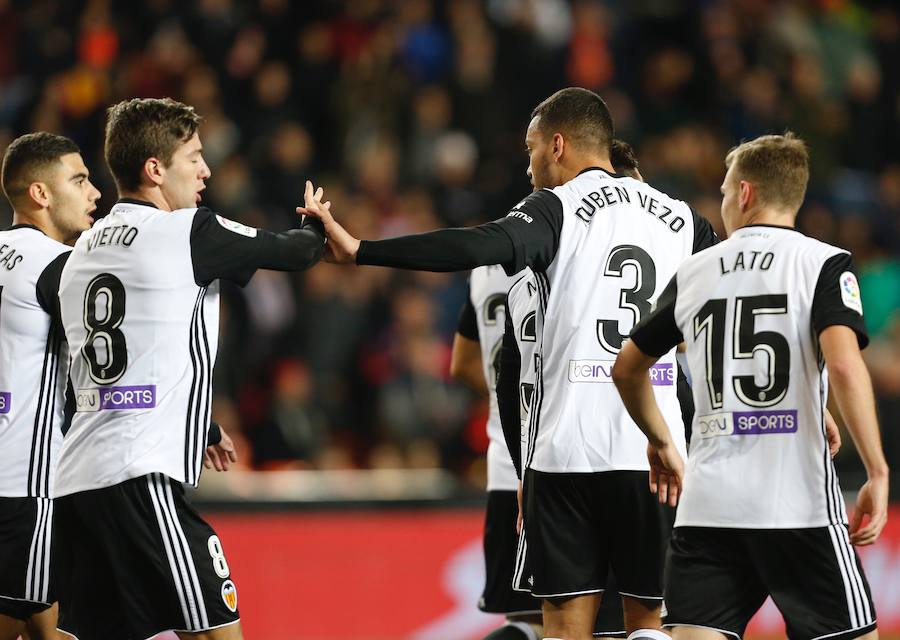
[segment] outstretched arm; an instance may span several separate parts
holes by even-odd
[[[425,233],[375,241],[360,240],[352,236],[334,218],[324,205],[316,201],[297,209],[298,213],[315,217],[322,221],[328,240],[326,260],[336,262],[442,272],[466,270],[485,265],[500,264],[510,276],[528,266],[539,271],[545,270],[553,260],[558,247],[563,218],[561,201],[552,191],[543,190],[533,193],[517,205],[506,217],[471,228],[443,229]]]

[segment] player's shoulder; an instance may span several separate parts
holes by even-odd
[[[31,225],[15,225],[0,231],[0,259],[7,268],[12,264],[17,264],[25,259],[25,253],[27,253],[28,262],[34,262],[36,267],[51,261],[63,253],[70,251],[71,247],[50,237],[38,228]]]

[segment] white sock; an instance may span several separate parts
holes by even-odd
[[[670,636],[661,630],[655,629],[638,629],[627,636],[626,640],[672,640]]]

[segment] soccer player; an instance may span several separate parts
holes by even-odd
[[[544,322],[530,421],[530,440],[525,462],[525,510],[531,592],[541,598],[545,636],[578,640],[590,638],[597,606],[611,567],[624,599],[626,629],[636,637],[659,637],[662,551],[660,513],[647,489],[646,439],[638,432],[611,384],[610,369],[626,335],[648,310],[683,258],[716,242],[711,226],[683,203],[639,181],[616,174],[609,157],[614,125],[602,98],[585,89],[569,88],[552,95],[534,110],[525,139],[530,158],[529,173],[537,190],[513,208],[505,218],[469,229],[446,229],[407,237],[361,242],[347,233],[323,205],[301,210],[323,218],[329,239],[328,252],[335,261],[439,271],[463,270],[486,264],[501,264],[509,275],[530,267],[535,275]],[[655,368],[655,389],[675,424],[679,419],[673,354]]]
[[[200,475],[212,399],[211,375],[217,351],[219,278],[245,285],[256,269],[301,270],[315,264],[322,252],[324,235],[316,223],[278,234],[238,224],[198,205],[210,171],[203,158],[198,129],[200,119],[193,108],[169,99],[132,99],[110,107],[106,125],[105,156],[120,196],[108,215],[80,237],[62,271],[59,288],[62,321],[71,350],[71,376],[77,408],[61,450],[56,482],[56,532],[59,541],[60,628],[82,640],[125,638],[140,640],[173,628],[180,638],[240,639],[237,591],[220,539],[185,498],[183,484],[196,485]]]
[[[462,309],[451,356],[451,374],[477,393],[489,396],[489,415],[486,426],[489,442],[488,455],[488,502],[485,517],[484,546],[486,584],[478,606],[482,611],[505,614],[509,622],[487,636],[485,640],[537,638],[540,627],[540,605],[530,596],[512,589],[512,577],[516,559],[519,508],[516,494],[521,473],[520,466],[514,467],[511,456],[519,453],[519,359],[512,367],[517,372],[511,381],[513,391],[509,409],[511,430],[507,433],[502,429],[496,390],[499,376],[498,361],[506,334],[516,344],[510,326],[512,310],[507,302],[507,293],[513,301],[513,288],[522,292],[519,305],[531,324],[526,328],[524,316],[514,325],[522,327],[521,338],[531,345],[535,344],[533,309],[529,303],[534,292],[533,275],[528,268],[513,276],[507,276],[499,264],[475,268],[470,275],[468,298]],[[594,634],[607,636],[624,632],[620,599],[616,596],[604,601],[604,607],[611,610],[599,612]],[[634,150],[625,141],[615,140],[611,143],[610,159],[616,171],[640,179]],[[523,390],[533,387],[531,378],[522,377]],[[521,397],[523,417],[531,392]],[[530,352],[524,360],[530,361]]]
[[[809,177],[807,149],[802,141],[791,134],[761,137],[732,149],[726,159],[727,172],[722,185],[722,215],[729,239],[683,263],[658,299],[656,308],[634,328],[615,365],[614,378],[626,406],[651,443],[652,481],[663,499],[680,502],[666,570],[667,626],[673,626],[675,639],[741,638],[749,620],[770,594],[785,618],[790,639],[877,637],[874,608],[865,576],[852,546],[874,543],[887,520],[888,470],[881,446],[871,384],[859,350],[868,344],[858,283],[849,252],[804,236],[794,228]],[[691,448],[686,470],[653,395],[648,376],[658,356],[685,339],[696,405]],[[830,458],[825,423],[825,405],[829,384],[868,473],[848,526],[841,490]]]
[[[13,225],[0,233],[0,568],[0,640],[14,640],[25,627],[32,640],[56,637],[57,607],[54,603],[56,586],[50,580],[50,556],[57,543],[52,534],[54,507],[52,497],[54,473],[63,434],[67,363],[67,350],[59,323],[57,291],[49,286],[53,273],[71,249],[67,246],[89,227],[100,194],[89,180],[89,174],[76,143],[66,137],[42,132],[20,136],[8,146],[2,162],[2,188],[13,209]]]

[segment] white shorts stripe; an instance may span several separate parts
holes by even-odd
[[[51,571],[50,570],[51,551],[52,545],[53,517],[54,505],[52,499],[46,499],[47,511],[45,530],[44,551],[42,573],[44,577],[44,582],[42,592],[42,601],[49,601],[49,592]]]
[[[841,525],[837,529],[843,540],[848,559],[848,569],[852,581],[856,586],[856,591],[862,606],[860,624],[864,626],[872,623],[874,620],[869,599],[865,590],[864,583],[859,568],[855,552],[850,542],[848,530],[845,526]]]
[[[29,553],[29,559],[26,574],[25,595],[27,600],[42,602],[46,602],[49,594],[49,565],[50,555],[49,551],[51,536],[50,527],[52,523],[52,500],[48,498],[35,498],[37,508],[35,526]]]
[[[175,585],[185,622],[186,627],[194,627],[192,613],[188,607],[182,575],[178,569],[166,520],[162,512],[162,502],[157,492],[157,474],[150,474],[147,479],[149,492],[156,516],[161,536]]]
[[[841,574],[850,620],[851,626],[855,628],[861,626],[858,608],[858,604],[854,592],[854,586],[851,581],[848,573],[845,552],[843,547],[842,540],[836,530],[838,525],[832,525],[828,527],[828,531],[831,538],[836,560]]]
[[[180,542],[181,547],[188,570],[188,576],[192,585],[197,609],[198,609],[201,627],[205,628],[209,627],[209,623],[208,616],[199,579],[189,546],[181,524],[177,517],[177,513],[171,489],[171,483],[167,480],[164,484],[165,493],[175,532]]]

